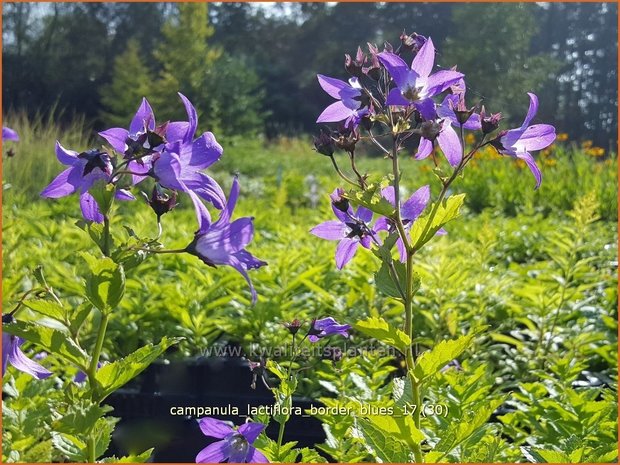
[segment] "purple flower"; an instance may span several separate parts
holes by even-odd
[[[371,222],[373,215],[372,211],[364,207],[360,206],[355,212],[347,201],[341,198],[342,189],[337,189],[331,194],[332,202],[332,210],[338,219],[324,222],[314,227],[310,232],[314,235],[323,239],[339,241],[336,251],[336,264],[338,269],[342,269],[354,256],[360,244],[365,248],[370,249],[371,243],[375,230],[370,228],[368,224]]]
[[[430,185],[425,185],[416,190],[405,202],[401,204],[401,217],[405,231],[409,232],[413,224],[421,215],[426,208],[430,200]],[[387,218],[383,217],[377,221],[376,230],[386,230],[391,231],[395,230],[394,225]],[[395,206],[394,186],[390,186],[383,189],[381,193],[383,197]],[[401,262],[406,262],[406,252],[404,244],[400,236],[396,242]],[[442,227],[437,233],[437,235],[444,235],[447,233]]]
[[[433,147],[433,143],[436,139],[449,164],[454,167],[458,166],[462,159],[462,148],[459,137],[452,127],[450,119],[446,118],[438,122],[432,121],[427,121],[421,124],[422,134],[420,138],[418,149],[414,157],[417,159],[425,159],[432,153]]]
[[[16,336],[11,335],[7,333],[2,333],[2,371],[3,377],[9,363],[19,370],[29,374],[38,379],[43,379],[49,377],[52,373],[39,364],[30,359],[21,351],[20,347],[24,342],[24,340]]]
[[[308,339],[312,342],[316,342],[325,337],[333,335],[341,335],[345,337],[349,337],[348,331],[352,326],[345,324],[340,324],[331,317],[320,319],[315,319],[312,324],[308,334]]]
[[[55,149],[58,160],[69,167],[63,171],[41,192],[41,196],[47,198],[61,198],[76,192],[80,194],[80,205],[84,218],[89,221],[102,222],[103,218],[96,202],[88,191],[97,181],[110,182],[113,169],[111,160],[108,154],[94,149],[80,153],[65,149],[57,140]],[[120,200],[133,200],[134,196],[127,191],[121,189],[116,192],[116,198]]]
[[[73,381],[77,384],[81,384],[85,382],[87,378],[87,374],[83,371],[79,371],[75,376]],[[98,362],[97,367],[97,369],[101,368],[102,364],[101,362]]]
[[[536,189],[540,186],[542,179],[542,174],[529,151],[538,150],[543,149],[552,144],[556,137],[555,130],[553,126],[545,124],[537,124],[529,126],[529,124],[536,114],[538,109],[538,99],[536,95],[532,93],[528,93],[530,100],[530,104],[528,112],[521,127],[502,132],[490,143],[497,149],[500,154],[506,155],[523,160],[528,165],[536,180]]]
[[[435,49],[430,36],[416,55],[410,67],[397,55],[387,50],[378,54],[378,58],[388,71],[397,87],[391,90],[386,100],[387,105],[407,106],[413,104],[426,120],[435,118],[434,104],[431,98],[442,92],[462,78],[463,74],[453,70],[444,70],[431,74],[434,65]]]
[[[227,461],[231,463],[269,463],[268,459],[252,445],[266,426],[260,423],[246,423],[238,427],[236,430],[227,423],[210,417],[206,417],[198,420],[199,426],[204,435],[208,437],[212,437],[220,440],[212,443],[200,451],[196,457],[196,463],[219,463]]]
[[[252,302],[255,303],[257,298],[256,292],[247,272],[248,270],[258,268],[268,263],[258,259],[244,249],[251,242],[254,233],[253,218],[249,217],[243,217],[231,222],[231,218],[239,195],[239,186],[237,178],[234,178],[228,202],[215,223],[211,224],[210,215],[206,208],[198,199],[194,199],[199,225],[199,229],[190,245],[186,248],[187,252],[196,256],[209,266],[226,265],[233,267],[245,278],[250,287],[252,295]],[[190,196],[196,196],[190,191]]]
[[[19,137],[18,133],[14,130],[7,127],[2,127],[2,140],[5,141],[3,140],[19,141]]]
[[[362,108],[363,93],[361,85],[356,77],[350,78],[348,83],[338,79],[320,75],[317,75],[320,84],[324,91],[332,97],[338,100],[330,105],[321,113],[317,119],[316,123],[327,122],[337,122],[345,120],[344,126],[349,129],[353,130],[358,126],[362,118],[369,113],[368,108]]]

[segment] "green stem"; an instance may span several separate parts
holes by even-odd
[[[358,186],[358,183],[354,181],[349,178],[340,170],[334,157],[330,155],[330,158],[335,169],[339,176],[344,180],[350,184],[355,185],[353,186]]]

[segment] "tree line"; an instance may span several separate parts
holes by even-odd
[[[125,125],[144,94],[165,118],[180,118],[184,113],[175,91],[181,91],[197,104],[202,126],[225,135],[265,134],[269,137],[315,131],[314,119],[329,101],[316,82],[316,73],[345,78],[344,53],[354,54],[358,45],[397,43],[402,30],[432,36],[438,51],[438,66],[450,69],[456,62],[467,77],[469,102],[483,103],[489,111],[501,111],[510,122],[518,125],[527,107],[526,91],[535,91],[541,98],[540,120],[554,121],[558,131],[568,133],[571,139],[589,139],[604,147],[616,146],[617,122],[617,5],[613,3],[469,4],[443,3],[285,3],[262,5],[238,3],[190,4],[148,3],[5,3],[3,7],[3,109],[25,110],[30,113],[61,110],[60,120],[83,114],[95,129],[112,124]]]

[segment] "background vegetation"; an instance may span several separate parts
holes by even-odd
[[[296,3],[269,4],[65,3],[44,4],[4,2],[3,7],[3,109],[24,109],[30,116],[53,107],[66,110],[59,121],[66,123],[81,114],[94,130],[126,120],[141,95],[149,95],[154,100],[157,114],[165,118],[181,117],[172,92],[180,90],[198,105],[204,125],[220,134],[266,134],[270,137],[315,131],[314,121],[329,99],[316,83],[316,72],[337,76],[343,74],[343,52],[354,53],[357,46],[369,41],[381,45],[385,40],[396,44],[401,30],[432,36],[439,51],[439,67],[452,67],[456,62],[467,76],[471,101],[482,100],[490,111],[501,111],[516,123],[527,102],[525,91],[533,91],[541,97],[540,121],[551,121],[575,140],[592,140],[594,145],[609,149],[615,145],[617,126],[617,4],[611,3],[466,4],[444,3],[340,3],[336,4]]]

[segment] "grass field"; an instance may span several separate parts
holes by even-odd
[[[421,349],[443,339],[485,328],[462,362],[463,372],[442,374],[429,389],[428,398],[450,398],[455,412],[466,404],[508,398],[513,409],[488,426],[460,452],[463,460],[526,460],[521,445],[561,451],[563,460],[582,446],[580,460],[605,461],[615,443],[617,357],[617,225],[617,155],[600,153],[571,141],[560,142],[537,156],[543,172],[543,184],[537,192],[529,170],[513,160],[485,151],[453,189],[467,194],[464,217],[448,225],[448,235],[437,239],[417,257],[415,266],[423,281],[414,306],[415,342]],[[400,305],[377,292],[372,277],[380,262],[370,253],[359,253],[353,263],[340,273],[334,266],[334,245],[308,234],[313,226],[331,217],[328,195],[338,183],[328,159],[312,151],[309,139],[271,141],[234,139],[221,141],[225,154],[211,174],[228,190],[234,173],[240,173],[241,195],[237,215],[255,216],[256,235],[250,251],[270,264],[251,274],[259,295],[258,305],[251,307],[248,289],[242,278],[228,269],[209,268],[192,256],[155,256],[127,274],[126,297],[112,319],[104,353],[111,360],[165,335],[185,337],[174,357],[194,356],[216,343],[235,342],[248,349],[257,344],[274,347],[282,343],[282,322],[328,315],[349,323],[370,315],[380,315],[397,325],[401,323]],[[77,197],[51,201],[38,198],[38,192],[61,170],[53,151],[55,138],[76,151],[93,144],[81,122],[60,129],[43,120],[28,123],[23,117],[8,117],[6,123],[19,131],[22,141],[11,145],[16,155],[3,158],[3,303],[6,309],[31,285],[31,269],[40,264],[62,299],[72,305],[83,305],[79,273],[85,266],[76,251],[93,249],[85,232],[73,225],[80,215]],[[386,360],[356,360],[356,367],[338,388],[316,380],[340,379],[330,364],[319,362],[320,375],[303,379],[301,393],[317,398],[367,395],[377,401],[387,394],[379,388],[393,369],[377,370]],[[163,241],[168,248],[186,247],[197,225],[188,199],[182,198],[180,207],[163,217]],[[113,227],[116,242],[128,239],[121,225],[128,224],[142,236],[156,235],[155,215],[140,201],[119,204]],[[407,191],[433,181],[432,161],[403,160],[403,169],[415,185],[405,184]],[[359,160],[361,171],[384,172],[388,161],[366,155]],[[359,450],[337,443],[327,446],[337,461],[351,460]],[[448,427],[450,419],[430,418],[424,420],[429,435]],[[497,442],[496,455],[483,457],[480,444]],[[465,387],[464,376],[478,381],[476,395]],[[361,346],[368,341],[354,333],[351,343]],[[551,411],[556,423],[553,429],[547,420]],[[346,156],[337,159],[346,170]]]

